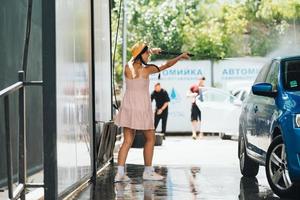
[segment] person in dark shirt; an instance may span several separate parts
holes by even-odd
[[[156,104],[155,114],[154,125],[156,130],[160,120],[162,120],[162,133],[164,134],[163,138],[165,139],[166,127],[167,123],[168,111],[168,106],[170,99],[168,95],[167,91],[162,88],[161,87],[160,83],[156,83],[155,86],[155,88],[151,95],[151,101],[155,100]]]

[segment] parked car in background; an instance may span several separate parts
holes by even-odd
[[[240,162],[240,170],[243,176],[250,177],[255,177],[259,169],[259,165],[264,165],[268,182],[274,193],[281,197],[295,197],[299,200],[300,180],[300,55],[293,57],[287,57],[274,59],[263,67],[258,75],[249,95],[242,105],[242,112],[240,117],[238,154]]]
[[[242,88],[238,88],[232,91],[231,90],[232,95],[236,97],[236,98],[240,100],[240,102],[242,102],[246,99],[250,92],[250,87],[244,87]]]
[[[225,137],[229,139],[233,136],[238,136],[238,126],[239,118],[241,111],[241,105],[242,105],[241,101],[232,95],[227,91],[216,88],[205,87],[201,89],[203,93],[196,98],[196,103],[201,111],[201,132],[217,133],[221,134],[225,139]]]

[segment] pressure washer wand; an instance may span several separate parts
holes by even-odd
[[[163,50],[158,54],[163,55],[173,55],[178,56],[182,54],[181,52],[172,52]],[[188,53],[188,56],[192,57],[193,55],[194,57],[194,54]]]

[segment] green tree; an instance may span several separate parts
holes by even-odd
[[[293,28],[294,32],[293,43],[297,42],[296,29],[300,21],[300,0],[238,0],[234,1],[204,0],[130,0],[127,11],[127,21],[128,35],[127,42],[129,48],[137,41],[147,41],[149,45],[172,51],[189,51],[196,55],[192,59],[221,59],[226,57],[241,56],[264,56],[280,45],[280,39],[288,34]],[[121,81],[122,77],[122,67],[121,63],[122,57],[122,41],[119,37],[116,55],[117,81]],[[114,36],[116,31],[117,9],[120,0],[114,0],[114,5],[112,13],[112,35]],[[128,60],[131,55],[128,47]],[[151,59],[162,58],[167,58],[160,56]]]
[[[267,0],[263,0],[259,1],[255,0],[247,0],[245,4],[247,11],[247,15],[249,22],[248,28],[249,38],[249,46],[251,50],[250,55],[260,56],[264,56],[281,45],[281,39],[284,35],[289,34],[289,30],[291,29],[291,24],[298,20],[299,23],[299,14],[300,2],[297,0],[279,0],[275,1]]]
[[[129,6],[128,13],[128,32],[131,34],[128,34],[128,42],[129,46],[133,45],[136,41],[144,41],[148,42],[152,46],[158,46],[163,49],[167,49],[173,51],[180,51],[183,44],[182,33],[182,20],[183,16],[182,7],[184,1],[175,0],[159,1],[152,1],[148,3],[148,1],[133,0]]]
[[[122,63],[122,34],[120,29],[119,32],[117,40],[116,42],[116,40],[115,36],[117,31],[118,21],[119,14],[121,14],[119,11],[120,0],[114,0],[112,5],[111,16],[111,23],[112,39],[111,37],[112,43],[112,54],[115,59],[113,61],[114,67],[114,74],[115,80],[114,78],[115,83],[121,83],[122,81],[122,74],[123,70]],[[120,22],[120,26],[121,28],[122,20],[122,15],[120,15]],[[117,42],[116,52],[114,52],[115,43]]]

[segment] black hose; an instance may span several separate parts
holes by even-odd
[[[117,45],[118,39],[119,26],[120,22],[120,16],[121,12],[122,0],[120,0],[119,10],[117,11],[119,11],[118,16],[117,29],[115,39],[115,43],[113,55],[112,68],[113,72],[112,70],[113,80],[113,89],[114,93],[115,103],[114,107],[118,110],[119,106],[117,101],[116,92],[115,82],[114,78],[115,66],[115,58]]]
[[[171,55],[178,56],[182,54],[182,52],[172,52],[163,50],[158,54],[163,55]],[[191,57],[195,55],[194,54],[188,53],[187,55]]]
[[[28,54],[29,44],[31,32],[31,26],[32,12],[32,8],[33,0],[28,0],[27,17],[26,27],[25,34],[25,39],[23,55],[22,69],[24,72],[24,80],[26,80],[27,69],[28,59]]]

